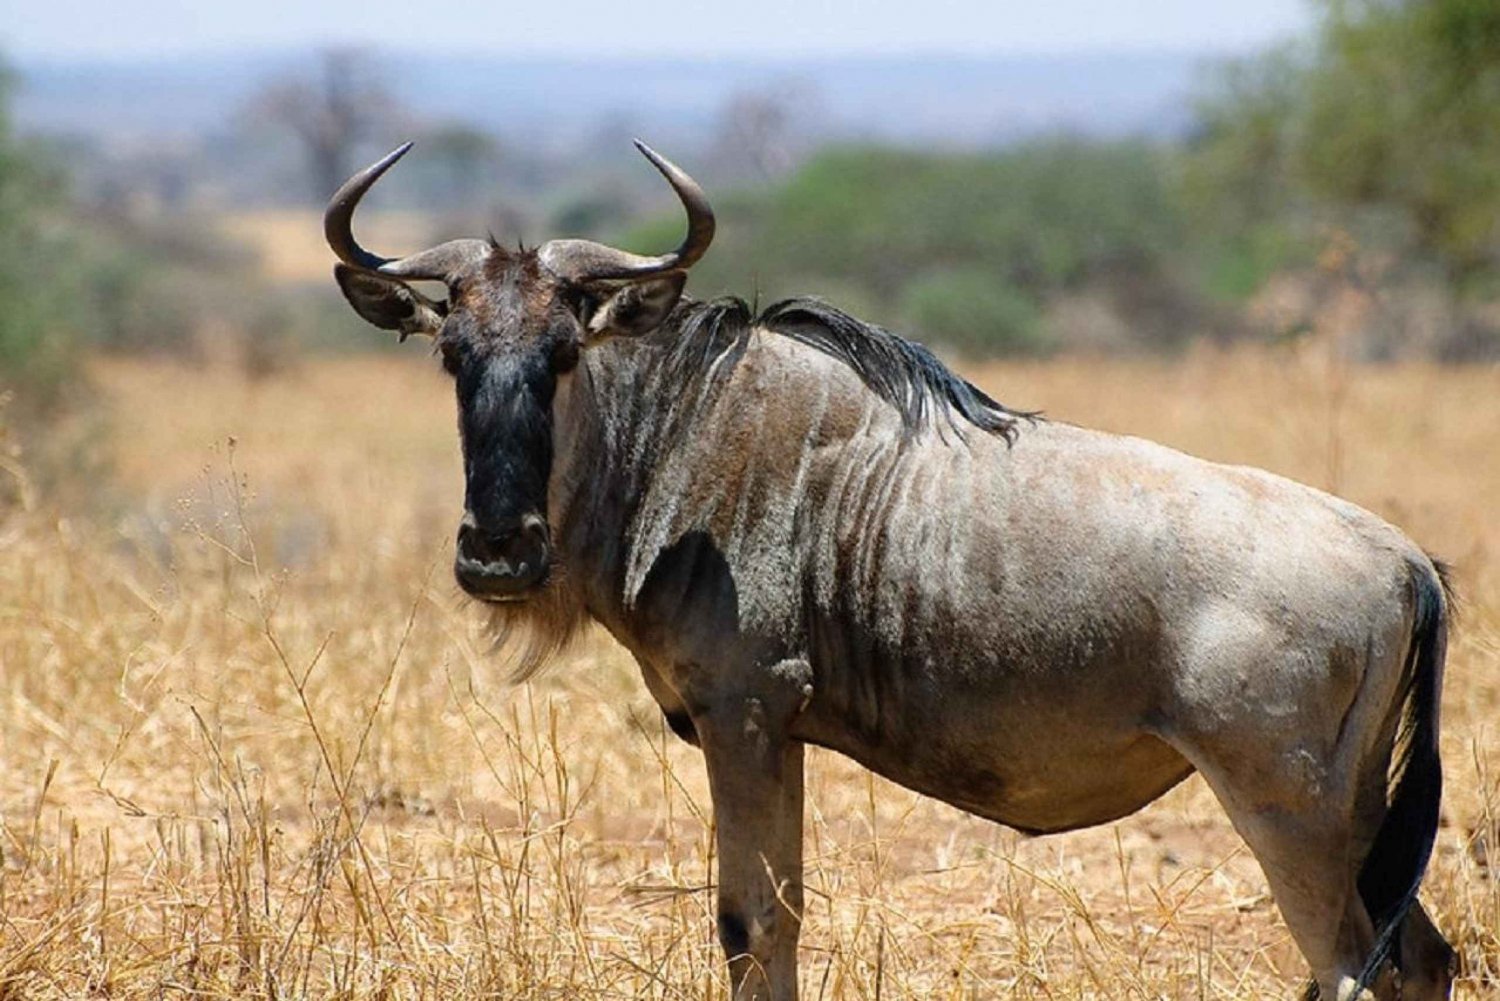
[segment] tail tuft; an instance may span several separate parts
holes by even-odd
[[[1419,564],[1412,564],[1412,585],[1415,610],[1411,641],[1404,672],[1401,715],[1390,769],[1391,785],[1389,808],[1358,876],[1358,890],[1376,929],[1376,940],[1358,980],[1361,991],[1369,987],[1386,961],[1400,965],[1400,928],[1415,899],[1432,851],[1439,820],[1442,779],[1438,740],[1438,724],[1448,620],[1452,591],[1448,566],[1433,560],[1434,572]]]

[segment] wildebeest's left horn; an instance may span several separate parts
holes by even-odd
[[[412,142],[406,142],[380,160],[352,176],[333,196],[325,212],[325,236],[331,248],[343,263],[360,270],[415,280],[444,280],[456,270],[489,254],[490,247],[486,241],[477,239],[460,239],[447,242],[405,258],[393,259],[378,256],[362,248],[352,235],[352,217],[362,197],[386,171],[412,147]]]
[[[578,239],[552,240],[539,249],[540,260],[557,275],[574,281],[643,279],[666,271],[689,268],[700,259],[709,247],[715,233],[715,218],[706,196],[701,187],[685,172],[637,139],[634,144],[663,175],[681,200],[688,217],[688,232],[680,246],[673,252],[658,256],[642,256],[591,241]]]

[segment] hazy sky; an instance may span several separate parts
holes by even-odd
[[[1306,29],[1311,19],[1307,0],[859,0],[757,0],[717,4],[633,0],[300,0],[0,0],[0,53],[25,59],[83,56],[132,58],[193,52],[351,43],[399,51],[408,46],[467,52],[567,52],[579,55],[785,54],[815,52],[1064,52],[1106,49],[1247,50]]]

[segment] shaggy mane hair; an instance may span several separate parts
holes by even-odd
[[[554,566],[551,577],[536,593],[523,602],[489,604],[488,631],[492,640],[491,650],[508,669],[508,681],[513,684],[520,684],[536,676],[539,671],[567,650],[577,640],[588,620],[583,601],[569,586],[566,567],[559,563]]]
[[[725,297],[705,302],[685,301],[661,329],[662,336],[668,338],[673,384],[685,387],[727,377],[744,354],[753,329],[767,330],[810,346],[850,367],[872,392],[898,409],[908,434],[942,420],[962,438],[958,420],[1013,442],[1021,422],[1041,419],[1038,413],[1009,409],[952,371],[922,345],[876,325],[866,323],[817,298],[793,298],[774,303],[758,314],[742,298]]]

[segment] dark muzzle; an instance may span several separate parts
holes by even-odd
[[[499,530],[480,525],[469,516],[465,517],[458,531],[456,548],[455,575],[460,586],[473,597],[493,601],[519,600],[545,581],[549,567],[549,542],[545,521],[536,515],[528,515],[515,525]]]

